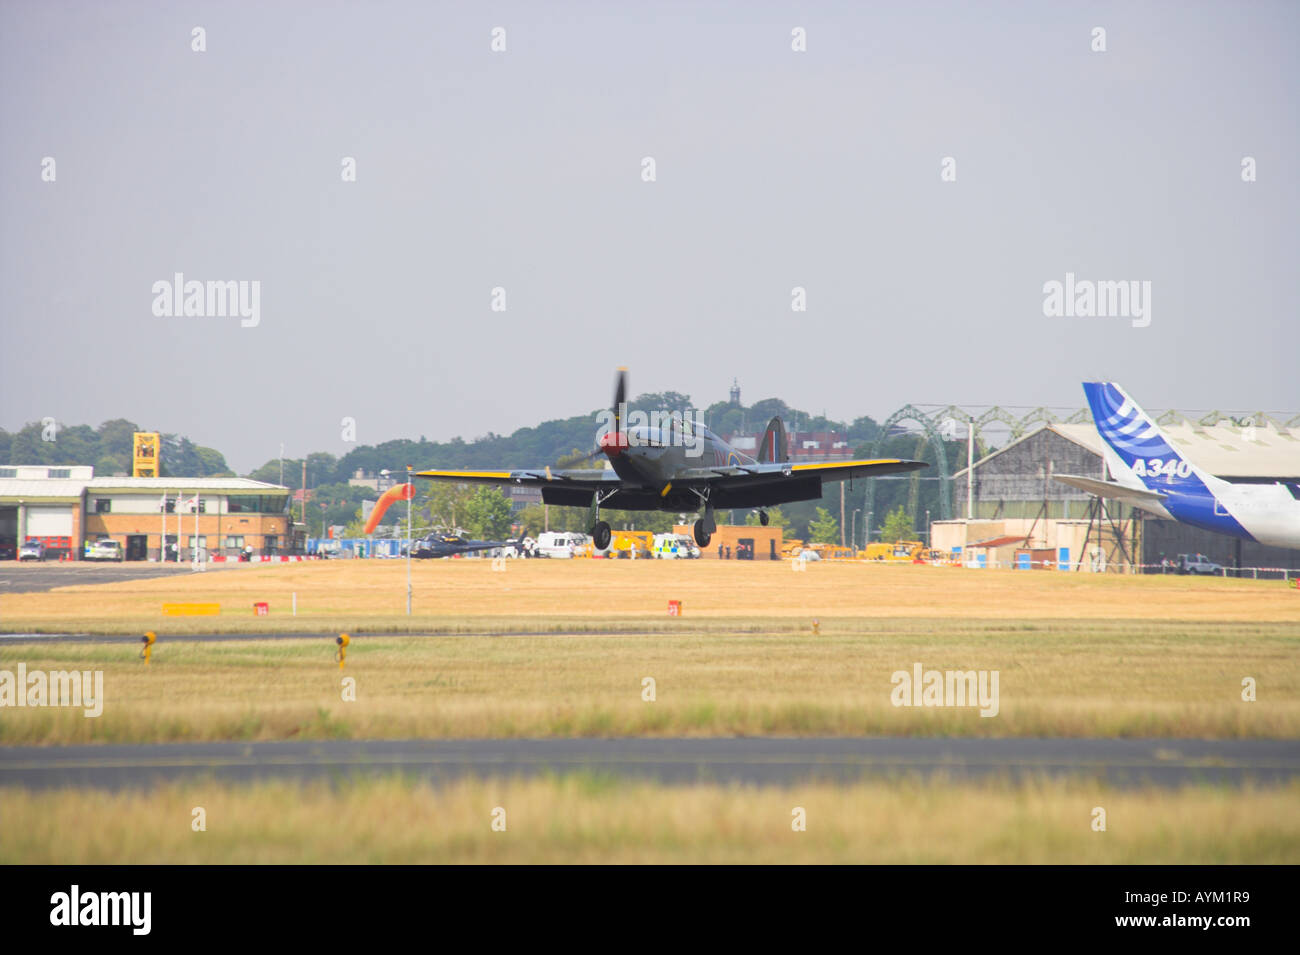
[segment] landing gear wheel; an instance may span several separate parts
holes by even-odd
[[[770,519],[768,513],[764,510],[759,510],[759,516],[760,524],[765,527],[769,525],[769,521]]]
[[[609,547],[612,536],[611,526],[607,522],[600,521],[594,526],[592,534],[594,546],[596,550],[605,550]]]
[[[694,538],[698,546],[702,548],[709,546],[711,535],[706,531],[703,519],[697,519],[693,527]]]

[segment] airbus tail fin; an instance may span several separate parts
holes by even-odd
[[[1119,385],[1109,382],[1086,382],[1083,386],[1097,429],[1104,443],[1104,456],[1113,476],[1123,485],[1158,492],[1174,489],[1189,490],[1210,490],[1219,480],[1201,471],[1181,452],[1167,435]]]
[[[786,432],[781,418],[777,416],[772,418],[768,425],[758,449],[757,459],[759,463],[782,463],[789,460],[788,444]]]

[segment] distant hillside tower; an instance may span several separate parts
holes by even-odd
[[[741,402],[741,394],[737,379],[733,378],[733,384],[730,390],[730,403],[736,406],[740,406]]]

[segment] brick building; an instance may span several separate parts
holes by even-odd
[[[257,555],[289,553],[294,533],[288,488],[244,478],[94,477],[91,467],[0,467],[0,543],[17,547],[27,540],[38,539],[47,545],[47,557],[81,559],[87,543],[106,537],[120,542],[127,560],[157,560],[165,542],[171,559],[189,559],[196,544],[201,556],[233,556],[250,546]]]

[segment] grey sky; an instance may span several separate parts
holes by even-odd
[[[774,395],[831,417],[883,416],[906,402],[1083,406],[1080,379],[1112,377],[1148,407],[1300,409],[1296,307],[1299,4],[459,3],[4,3],[0,7],[0,422],[8,429],[48,415],[73,424],[121,416],[219,448],[241,472],[279,453],[346,452],[339,419],[354,416],[362,444],[398,437],[466,438],[584,412],[607,402],[616,365],[629,365],[633,391],[678,389],[703,404],[722,399],[735,375],[747,401]],[[237,318],[155,318],[151,285],[179,270],[191,279],[261,281],[261,325],[242,329]],[[1044,317],[1042,284],[1070,271],[1080,278],[1152,282],[1152,322]],[[807,288],[808,312],[791,313],[791,287]],[[506,27],[508,52],[490,52],[492,27]],[[641,157],[656,158],[658,182],[641,182]],[[1256,157],[1258,182],[1241,181],[1241,157]],[[357,182],[340,181],[343,156],[357,157]],[[942,157],[956,157],[957,182],[940,182]],[[790,51],[793,27],[807,28],[808,52]],[[492,287],[506,288],[508,311],[489,310]],[[190,51],[192,27],[206,28],[207,52]],[[1107,53],[1090,52],[1094,26],[1106,28]],[[44,156],[56,158],[57,182],[40,181]]]

